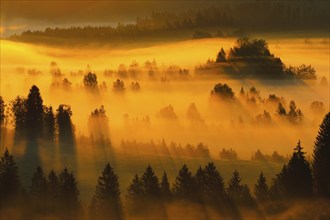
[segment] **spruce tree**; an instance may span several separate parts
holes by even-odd
[[[312,176],[310,167],[309,163],[305,158],[305,152],[303,152],[300,141],[298,141],[297,145],[294,149],[294,153],[286,166],[284,166],[282,170],[277,176],[279,187],[282,196],[287,197],[297,198],[302,197],[306,197],[312,195]]]
[[[238,200],[240,199],[243,186],[241,183],[241,179],[237,170],[236,169],[233,173],[232,177],[229,182],[228,186],[227,191],[229,197],[234,200]]]
[[[145,196],[147,196],[156,197],[160,195],[160,191],[159,182],[157,177],[154,173],[154,172],[151,166],[149,164],[146,169],[146,170],[141,178],[141,181],[143,188]]]
[[[314,144],[313,159],[312,167],[313,173],[314,187],[316,192],[319,196],[330,197],[330,140],[330,111],[324,118],[322,124],[321,124]]]
[[[214,200],[221,199],[223,199],[225,195],[225,188],[223,179],[219,172],[216,168],[213,162],[207,164],[204,169],[205,180],[204,187],[204,192],[207,198]]]
[[[41,167],[39,165],[33,175],[32,180],[31,189],[30,194],[34,197],[38,199],[46,198],[45,197],[46,195],[48,190],[47,187],[47,181],[43,171]]]
[[[1,201],[3,205],[3,202],[10,203],[19,196],[20,193],[22,188],[21,187],[21,183],[19,178],[18,169],[15,161],[12,155],[8,153],[10,152],[6,148],[5,151],[1,156],[0,161],[0,193],[1,197],[0,198],[0,203]]]
[[[264,172],[261,172],[258,178],[257,182],[254,187],[254,193],[256,197],[256,199],[260,201],[264,201],[268,199],[269,199],[269,190],[270,190],[265,177],[263,173]]]
[[[160,190],[161,194],[164,199],[169,199],[171,197],[172,193],[170,187],[170,185],[168,179],[167,174],[168,173],[164,172],[162,177],[161,179],[160,186]]]
[[[184,166],[179,170],[179,173],[177,177],[176,178],[173,188],[174,195],[178,198],[183,199],[195,199],[196,194],[195,191],[195,181],[190,171],[189,170],[186,165],[182,165]]]
[[[26,101],[26,122],[28,130],[29,137],[32,138],[40,137],[41,133],[42,133],[43,117],[43,101],[41,97],[39,89],[37,86],[33,85],[31,88]]]
[[[112,167],[108,163],[105,167],[101,175],[98,179],[98,184],[97,182],[95,193],[93,197],[91,207],[93,207],[92,213],[94,217],[100,218],[104,218],[109,219],[111,216],[115,219],[121,219],[122,207],[121,209],[120,193],[118,177],[114,172]]]

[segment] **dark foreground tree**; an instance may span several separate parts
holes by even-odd
[[[95,193],[92,199],[91,208],[91,217],[99,219],[122,219],[122,210],[120,196],[120,192],[118,178],[110,164],[107,164],[104,169],[101,175],[98,179],[98,184],[97,182]]]
[[[305,158],[305,152],[302,151],[303,147],[302,149],[301,145],[299,140],[294,150],[293,154],[287,165],[284,166],[281,171],[277,176],[277,180],[279,192],[282,196],[289,198],[298,198],[311,196],[313,191],[312,184],[312,176],[310,167],[309,163]]]
[[[237,170],[236,169],[233,173],[232,177],[229,182],[227,190],[228,195],[231,200],[237,205],[241,205],[252,206],[254,205],[254,201],[251,194],[249,189],[247,185],[245,184],[241,184],[241,179],[239,174]]]
[[[172,194],[170,187],[170,185],[168,179],[167,174],[168,173],[164,172],[162,177],[161,180],[160,185],[160,189],[161,195],[164,200],[167,200],[171,198]]]
[[[44,213],[48,211],[45,205],[46,205],[48,199],[48,184],[46,178],[42,169],[39,165],[33,175],[32,180],[31,186],[30,193],[34,207],[34,212],[39,214],[40,213]]]
[[[261,172],[258,178],[257,182],[254,187],[254,192],[255,196],[258,201],[264,201],[268,199],[269,199],[270,194],[269,193],[269,187],[267,183],[266,179],[263,173]]]
[[[319,129],[314,146],[312,167],[313,171],[314,187],[317,194],[321,196],[330,197],[330,140],[330,111],[324,118],[322,123]]]
[[[196,195],[195,189],[196,189],[195,185],[195,181],[191,173],[185,164],[179,171],[178,177],[177,175],[173,188],[174,196],[180,199],[187,199],[194,200]]]
[[[160,191],[159,182],[157,176],[155,175],[153,170],[151,166],[149,164],[146,169],[146,170],[141,178],[144,194],[147,197],[157,197],[160,195]]]
[[[77,183],[75,178],[72,172],[69,172],[66,168],[60,173],[59,178],[59,201],[61,214],[69,218],[76,218],[80,214],[81,208],[79,197],[79,191],[77,187]]]
[[[18,169],[13,157],[9,152],[7,148],[1,156],[0,161],[0,203],[3,204],[5,202],[9,204],[14,201],[18,197],[22,190],[21,183],[19,178]]]

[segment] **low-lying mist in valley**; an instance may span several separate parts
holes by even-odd
[[[222,46],[227,53],[235,43],[235,39],[209,39],[159,44],[161,45],[135,49],[106,47],[62,48],[38,46],[1,40],[1,93],[5,106],[5,125],[1,129],[1,141],[0,152],[9,149],[16,159],[24,186],[30,184],[32,173],[38,165],[42,166],[47,174],[52,168],[58,173],[65,167],[74,171],[78,181],[84,208],[88,206],[93,194],[96,180],[105,164],[109,162],[119,176],[122,195],[124,195],[134,175],[143,173],[145,168],[150,163],[159,178],[165,170],[170,182],[174,182],[179,169],[185,164],[194,172],[201,166],[213,161],[223,176],[227,184],[234,170],[238,169],[245,184],[252,188],[261,170],[270,182],[289,159],[296,144],[300,139],[308,161],[312,161],[312,151],[319,127],[324,117],[329,111],[329,56],[328,39],[278,39],[270,37],[268,41],[270,50],[288,66],[311,65],[316,71],[317,79],[305,80],[238,78],[215,74],[203,75],[197,73],[196,68],[209,60],[215,58]],[[12,109],[17,103],[17,95],[26,99],[33,85],[38,86],[46,111],[51,112],[50,105],[56,117],[56,135],[52,137],[53,143],[41,139],[32,140],[21,138],[15,130],[16,121]],[[286,205],[267,204],[255,213],[250,213],[248,209],[240,210],[245,219],[259,217],[263,218],[269,212],[275,212],[271,219],[298,218],[306,213],[299,209],[299,204],[290,207]],[[189,212],[191,216],[209,219],[224,218],[211,208],[198,204],[190,204],[189,208],[181,210],[186,205],[178,205],[174,202],[162,207],[168,215],[177,218],[188,217],[175,214]],[[72,124],[61,124],[58,116],[71,118]],[[309,205],[317,208],[319,200]],[[63,137],[62,131],[68,132]]]

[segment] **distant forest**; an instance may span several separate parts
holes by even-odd
[[[328,22],[329,20],[329,3],[324,1],[243,1],[215,6],[202,8],[198,10],[187,10],[179,12],[171,12],[167,11],[159,12],[153,12],[149,16],[141,17],[137,17],[135,23],[124,24],[118,23],[117,27],[105,26],[92,26],[78,27],[56,28],[47,28],[43,31],[32,31],[28,30],[18,35],[11,36],[9,39],[18,41],[61,44],[69,43],[83,43],[94,42],[105,43],[120,42],[125,43],[148,37],[170,37],[174,31],[181,31],[185,30],[190,31],[193,38],[208,37],[212,37],[212,35],[206,34],[197,30],[210,29],[217,31],[213,36],[218,37],[242,37],[246,32],[261,31],[285,31],[314,30],[325,31],[329,30]]]

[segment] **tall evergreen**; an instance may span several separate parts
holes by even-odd
[[[74,129],[72,124],[71,119],[72,114],[71,107],[67,105],[60,105],[57,110],[56,119],[57,126],[58,130],[58,134],[60,143],[73,143],[74,139]]]
[[[160,185],[160,189],[161,195],[163,199],[169,199],[171,197],[172,193],[170,187],[170,185],[168,179],[167,174],[168,173],[164,172],[162,177],[161,180]]]
[[[186,165],[182,165],[184,166],[179,170],[179,173],[177,177],[173,186],[173,190],[174,194],[177,198],[186,199],[195,199],[196,194],[195,189],[195,182],[194,178],[189,170]]]
[[[2,127],[5,121],[5,104],[3,100],[2,96],[0,96],[0,127]]]
[[[42,132],[43,118],[43,101],[41,97],[39,89],[37,86],[33,85],[31,88],[26,101],[26,123],[28,130],[29,137],[32,138],[39,137]]]
[[[12,202],[12,200],[16,199],[19,195],[21,191],[21,183],[19,178],[18,169],[15,161],[12,155],[8,153],[10,152],[6,148],[4,152],[1,156],[0,161],[0,193],[1,197],[0,198],[0,202],[6,201],[8,203]]]
[[[243,185],[241,183],[241,179],[237,170],[236,169],[233,173],[232,177],[229,182],[227,190],[229,197],[235,200],[239,200],[239,199],[241,196],[242,189]]]
[[[254,187],[254,193],[257,200],[261,201],[265,201],[265,200],[269,199],[270,194],[269,190],[270,190],[265,177],[263,173],[264,172],[261,172],[258,178],[257,182]]]
[[[318,195],[330,198],[330,174],[329,176],[330,170],[330,111],[324,118],[321,124],[314,144],[313,159],[312,167],[313,173],[314,186],[315,190]]]
[[[160,195],[160,191],[159,182],[157,176],[155,175],[153,170],[151,166],[149,164],[146,169],[146,170],[141,178],[141,182],[143,187],[144,193],[147,196],[158,196]]]
[[[144,193],[143,186],[141,181],[137,174],[136,174],[133,179],[128,188],[128,197],[134,198],[138,198],[142,197],[142,196]]]
[[[225,188],[223,179],[219,172],[216,168],[213,162],[211,162],[206,165],[204,169],[205,180],[204,189],[205,196],[209,199],[215,200],[219,199],[223,199],[225,195]]]
[[[52,141],[54,141],[55,137],[55,115],[53,111],[53,109],[50,105],[49,107],[45,106],[44,109],[43,119],[44,127],[44,136],[47,140]]]
[[[69,172],[66,167],[60,174],[59,177],[59,202],[61,206],[61,211],[64,215],[68,216],[72,216],[73,218],[77,215],[80,210],[79,190],[78,189],[76,180],[72,172]]]
[[[47,181],[43,171],[41,167],[39,165],[33,175],[32,180],[31,186],[30,193],[32,196],[38,199],[41,199],[46,196],[48,190]]]
[[[120,193],[118,177],[114,172],[113,168],[108,163],[105,167],[101,175],[98,180],[96,187],[95,193],[92,200],[91,209],[93,217],[109,219],[111,217],[115,219],[121,219],[122,213],[121,203],[120,198]]]
[[[305,152],[303,152],[300,141],[298,141],[297,145],[294,149],[293,154],[287,165],[283,167],[281,172],[277,176],[279,187],[278,185],[280,191],[283,196],[295,198],[304,197],[312,195],[312,176],[310,167],[309,163],[305,158]]]

